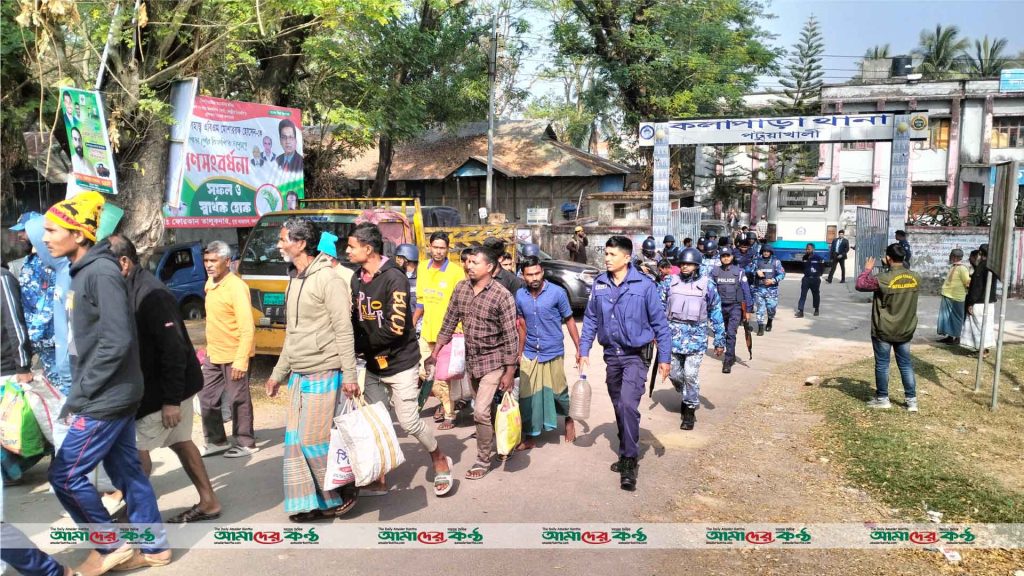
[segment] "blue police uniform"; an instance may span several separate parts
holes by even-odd
[[[737,331],[743,321],[742,312],[742,304],[746,304],[746,309],[750,312],[754,312],[754,301],[747,275],[743,268],[734,263],[727,266],[721,265],[711,270],[711,277],[714,281],[722,304],[722,312],[725,324],[725,337],[726,351],[723,361],[725,366],[730,366],[735,363],[736,358],[735,351]]]
[[[755,308],[759,331],[767,321],[770,330],[771,321],[775,316],[778,303],[778,284],[784,279],[785,275],[781,262],[772,255],[767,259],[761,256],[757,257],[747,270],[753,279]],[[772,285],[766,285],[765,281],[770,279],[775,281]]]
[[[824,267],[824,261],[820,255],[814,254],[805,254],[803,257],[804,275],[801,281],[801,291],[797,307],[798,311],[798,316],[803,314],[804,307],[806,300],[807,292],[810,291],[812,295],[812,302],[815,314],[817,316],[820,303],[820,293],[821,277]]]
[[[721,348],[725,343],[725,325],[723,320],[721,304],[714,280],[699,274],[690,279],[684,279],[678,275],[673,275],[668,283],[666,297],[669,325],[672,341],[672,355],[670,379],[674,387],[682,396],[683,409],[695,410],[699,405],[699,369],[707,349],[708,329],[709,322],[714,333],[714,347]]]

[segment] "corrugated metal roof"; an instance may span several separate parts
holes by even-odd
[[[494,142],[494,169],[509,177],[587,177],[626,174],[633,172],[628,167],[558,142],[549,122],[532,120],[496,122]],[[459,127],[455,132],[431,131],[420,138],[396,148],[392,164],[391,181],[444,180],[470,159],[486,164],[487,150],[487,122],[474,122]],[[336,169],[344,177],[354,180],[374,180],[378,161],[378,151],[374,147],[354,159],[342,162]]]

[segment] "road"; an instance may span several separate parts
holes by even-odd
[[[339,523],[472,523],[669,522],[706,520],[674,517],[672,503],[693,491],[696,473],[693,466],[699,451],[727,428],[739,403],[757,394],[765,380],[794,366],[820,361],[821,370],[834,369],[830,351],[868,343],[870,301],[853,290],[853,283],[823,285],[822,316],[792,317],[801,275],[791,273],[781,285],[781,304],[773,332],[754,339],[754,359],[748,362],[744,350],[731,375],[721,374],[720,360],[708,355],[701,369],[702,390],[696,431],[679,430],[679,396],[668,383],[658,385],[652,400],[645,396],[641,404],[641,459],[638,490],[634,493],[620,491],[617,475],[607,469],[617,459],[614,417],[605,390],[600,350],[591,353],[590,379],[594,388],[592,414],[575,446],[561,443],[550,432],[535,450],[518,454],[478,482],[462,479],[475,454],[471,416],[464,417],[455,430],[438,434],[439,444],[455,461],[456,487],[444,500],[433,497],[426,479],[428,456],[414,439],[398,433],[408,462],[388,478],[393,492],[383,497],[362,499],[351,514]],[[159,570],[165,576],[206,572],[269,573],[401,574],[414,572],[507,573],[513,565],[524,574],[565,570],[569,573],[661,573],[667,565],[685,573],[678,552],[600,552],[533,550],[426,551],[389,549],[385,550],[254,551],[178,550],[172,565]],[[281,466],[284,414],[280,406],[260,404],[256,412],[259,453],[248,459],[208,458],[206,463],[225,512],[217,525],[279,523],[288,521],[282,509]],[[26,485],[6,489],[6,521],[51,522],[60,518],[59,504],[46,492],[45,463],[28,472]],[[194,503],[194,491],[169,450],[154,452],[155,470],[152,481],[165,515]],[[921,297],[917,342],[933,341],[938,297]],[[1013,301],[1008,311],[1007,339],[1024,340],[1024,303]],[[71,563],[84,556],[80,550],[60,553],[57,557]],[[201,444],[201,428],[197,419],[193,437]],[[567,369],[570,382],[575,380],[576,371]]]

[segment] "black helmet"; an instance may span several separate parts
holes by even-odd
[[[653,252],[656,248],[656,244],[653,237],[649,237],[643,241],[642,246],[642,251],[649,251]]]
[[[699,265],[702,263],[703,257],[697,249],[691,247],[683,250],[679,255],[676,261],[677,264],[692,264]]]
[[[403,257],[410,261],[419,261],[419,254],[418,249],[415,245],[406,243],[407,244],[401,244],[397,246],[394,253],[396,257]]]
[[[734,256],[734,251],[732,247],[728,246],[725,246],[720,249],[719,254],[720,257],[728,255],[730,256]]]
[[[524,258],[532,256],[540,256],[540,248],[537,244],[531,243],[527,243],[522,245],[520,252],[520,256]]]
[[[703,249],[705,254],[716,251],[718,247],[718,243],[716,241],[708,239],[703,245]]]
[[[663,244],[671,242],[671,243],[675,243],[676,241],[673,235],[669,234],[664,237]]]
[[[760,249],[760,253],[768,252],[773,255],[774,251],[770,244],[765,244],[761,245]]]

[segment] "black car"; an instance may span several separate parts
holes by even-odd
[[[575,313],[580,313],[584,310],[589,299],[593,282],[601,272],[597,267],[566,260],[558,260],[541,250],[539,256],[546,280],[565,289],[569,297],[570,303]],[[517,249],[521,253],[524,246],[521,242]]]

